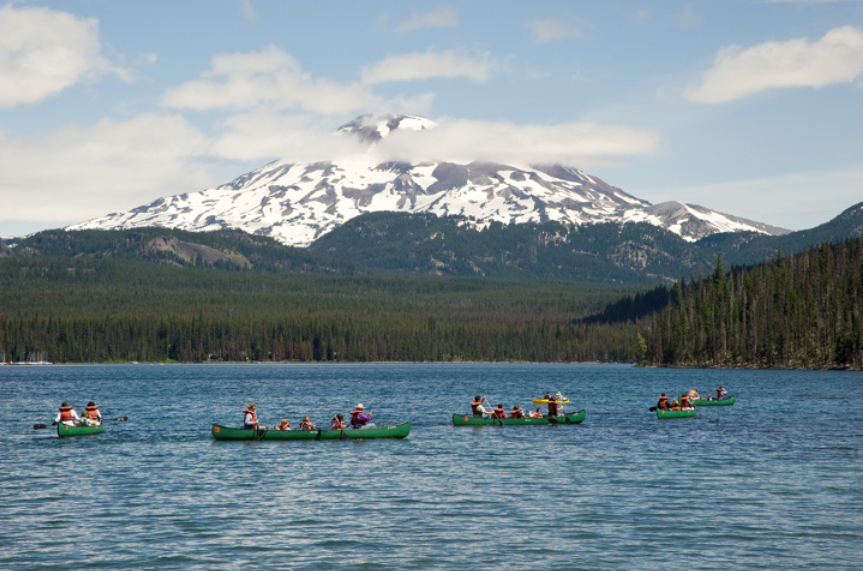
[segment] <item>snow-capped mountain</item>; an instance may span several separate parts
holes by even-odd
[[[665,228],[691,241],[719,232],[751,231],[778,235],[787,231],[693,205],[674,202],[653,205],[570,166],[501,164],[484,161],[460,163],[439,161],[377,162],[371,153],[346,159],[308,163],[276,161],[216,188],[162,198],[124,213],[116,213],[71,226],[67,229],[123,229],[147,226],[159,226],[194,231],[237,228],[253,234],[270,236],[288,245],[307,246],[322,235],[360,214],[381,211],[427,212],[439,215],[460,215],[471,217],[480,228],[491,220],[511,224],[557,221],[575,225],[602,222],[646,222]],[[339,128],[341,136],[354,136],[371,148],[396,130],[420,131],[435,128],[435,123],[419,116],[390,115],[381,117],[363,116]]]

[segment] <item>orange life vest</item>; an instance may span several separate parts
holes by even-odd
[[[680,404],[681,408],[687,408],[691,405],[690,404],[687,396],[683,395],[685,396],[681,396]]]
[[[287,422],[280,423],[277,427],[276,425],[276,430],[284,431],[288,429],[290,427],[290,423],[286,421]]]
[[[668,407],[668,400],[667,396],[661,396],[659,399],[657,407],[661,409],[664,409]]]
[[[493,410],[492,417],[495,418],[506,418],[506,415],[503,408],[497,407],[496,406]]]
[[[511,410],[510,415],[511,418],[523,418],[524,416],[523,412],[519,409],[515,408]]]
[[[258,420],[254,411],[249,409],[245,409],[243,410],[244,416],[244,425],[245,423],[245,415],[247,414],[251,414],[252,416],[252,424],[257,424]]]
[[[338,419],[333,419],[331,425],[333,430],[344,430],[346,427],[343,421]]]
[[[59,409],[60,413],[60,422],[69,421],[73,420],[74,418],[72,414],[73,407],[70,406],[64,407],[61,406]]]

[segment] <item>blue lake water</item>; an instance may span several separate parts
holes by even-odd
[[[854,372],[672,370],[598,365],[367,364],[359,365],[169,365],[0,367],[0,455],[0,569],[321,569],[862,569],[863,541],[863,374]],[[210,424],[240,425],[244,405],[257,402],[260,420],[271,426],[286,415],[295,426],[307,414],[319,425],[360,402],[375,410],[375,424],[413,423],[406,440],[279,442],[214,442]],[[574,400],[567,410],[587,409],[582,425],[537,427],[453,427],[452,413],[466,412],[475,393],[487,394],[493,404],[532,406],[530,398],[559,390]],[[129,422],[108,422],[102,435],[59,440],[54,430],[33,430],[33,423],[50,423],[63,399],[80,408],[93,399],[108,417],[129,416]],[[663,391],[676,396],[692,388],[714,391],[720,384],[739,397],[733,407],[700,408],[697,418],[659,421],[648,409]]]

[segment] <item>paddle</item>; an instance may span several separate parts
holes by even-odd
[[[38,423],[33,425],[33,430],[38,430],[46,428],[50,426],[55,426],[57,423],[46,424]],[[107,420],[124,422],[129,420],[127,416],[120,416],[122,417],[110,418],[103,418],[103,421]]]

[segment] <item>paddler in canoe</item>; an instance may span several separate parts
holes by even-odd
[[[318,428],[310,421],[310,417],[307,416],[303,418],[300,427],[300,431],[314,431]]]
[[[342,414],[338,412],[331,421],[331,429],[336,430],[344,430],[347,428]]]
[[[258,430],[258,420],[256,415],[256,411],[257,407],[256,403],[252,402],[248,406],[247,408],[243,410],[244,415],[243,420],[243,425],[245,429],[249,429]]]
[[[72,426],[76,426],[82,424],[82,419],[70,404],[64,401],[59,407],[59,411],[53,423],[54,425],[61,424]]]
[[[536,408],[536,410],[531,414],[531,418],[542,418],[543,416],[540,408]]]
[[[351,417],[350,424],[353,429],[360,429],[368,424],[372,420],[372,416],[374,413],[374,409],[367,413],[364,412],[364,405],[360,402],[351,412]]]
[[[288,419],[284,418],[282,418],[280,424],[278,425],[274,425],[274,429],[280,431],[290,431],[291,429],[290,423]]]
[[[103,424],[103,418],[101,412],[98,407],[94,402],[90,401],[87,405],[82,413],[82,424],[89,426],[97,426]]]
[[[720,386],[717,390],[717,400],[723,400],[727,398],[728,394],[724,387]]]
[[[485,415],[491,415],[494,411],[485,408],[482,403],[487,401],[486,395],[481,397],[478,394],[471,403],[470,402],[473,415],[476,418],[481,418]]]
[[[556,397],[551,395],[551,393],[547,393],[547,399],[548,417],[556,417],[562,414],[561,408]]]
[[[500,402],[497,406],[492,409],[492,413],[491,418],[496,419],[503,419],[507,418],[503,405]]]
[[[526,417],[524,412],[520,406],[516,404],[513,407],[510,413],[510,418],[518,418],[522,419]]]

